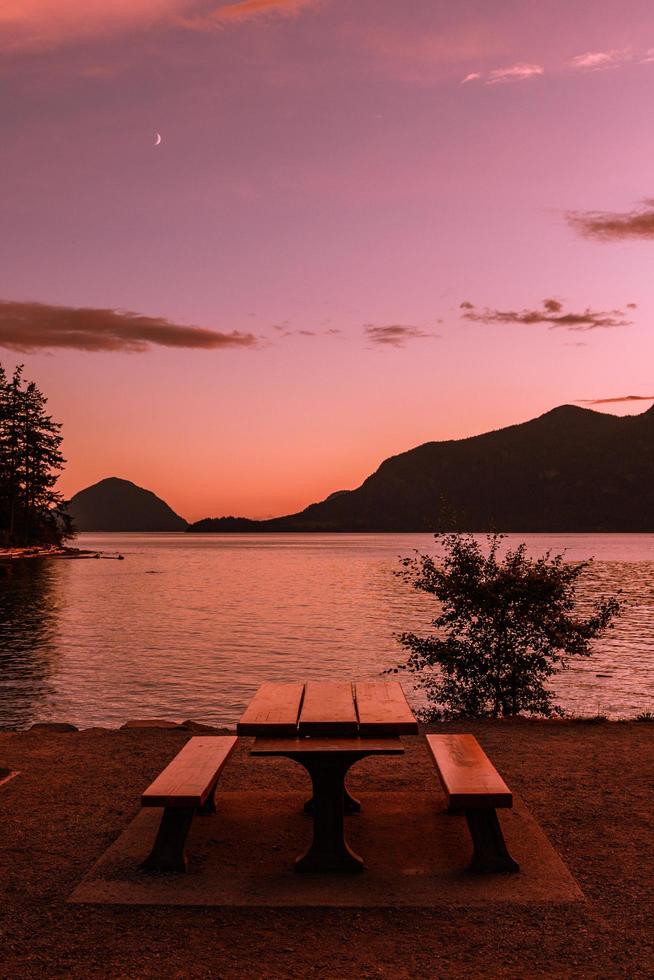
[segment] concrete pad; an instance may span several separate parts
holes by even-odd
[[[196,817],[188,839],[189,865],[188,873],[170,876],[147,874],[138,868],[153,843],[161,813],[159,809],[142,810],[80,883],[68,900],[73,903],[180,906],[395,907],[473,906],[500,903],[568,903],[583,899],[581,890],[521,800],[516,798],[514,809],[499,812],[509,850],[521,866],[520,873],[482,876],[465,871],[472,850],[464,816],[445,814],[444,800],[436,790],[428,793],[376,792],[361,794],[362,813],[346,817],[347,835],[352,848],[364,858],[368,869],[359,875],[296,875],[293,870],[293,859],[306,848],[311,836],[312,819],[302,813],[303,794],[243,791],[219,793],[217,814]]]

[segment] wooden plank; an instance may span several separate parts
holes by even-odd
[[[305,685],[304,701],[301,708],[298,729],[300,736],[331,736],[356,737],[358,733],[358,725],[352,687],[350,682],[310,682]]]
[[[260,686],[255,696],[237,724],[237,734],[246,736],[250,735],[292,736],[296,735],[298,718],[304,690],[304,685],[300,683],[285,683],[281,684],[267,682]]]
[[[494,767],[473,735],[469,734],[453,735],[426,735],[427,744],[437,768],[443,786],[449,797],[451,808],[472,809],[487,807],[500,808],[511,808],[513,803],[512,794],[506,784]]]
[[[178,754],[142,795],[141,804],[146,807],[183,807],[200,806],[204,803],[215,783],[217,778],[235,747],[237,740],[237,736],[198,736],[190,739]]]
[[[409,735],[418,733],[418,725],[399,682],[374,682],[358,682],[354,685],[360,735]]]
[[[278,739],[274,738],[257,738],[251,751],[251,755],[258,756],[272,756],[294,754],[312,754],[363,753],[375,755],[401,755],[405,753],[399,737],[379,738],[355,738],[321,737],[317,738]]]

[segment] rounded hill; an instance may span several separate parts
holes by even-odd
[[[140,487],[130,481],[115,477],[109,477],[76,493],[68,503],[68,510],[77,531],[136,531],[145,532],[168,531],[185,531],[188,523],[173,511],[167,503],[148,490]]]

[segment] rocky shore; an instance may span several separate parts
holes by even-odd
[[[96,551],[57,545],[48,545],[46,546],[38,546],[17,548],[0,548],[0,564],[5,565],[12,562],[33,559],[106,559],[123,560],[123,556],[118,554],[107,554]]]

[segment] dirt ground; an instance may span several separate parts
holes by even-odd
[[[439,725],[438,731],[474,731],[512,789],[519,793],[583,889],[587,901],[566,905],[500,905],[471,908],[399,909],[253,909],[72,906],[65,901],[82,877],[137,813],[140,793],[189,737],[189,732],[156,730],[0,733],[0,764],[21,774],[0,788],[1,835],[0,840],[0,977],[224,978],[477,977],[654,977],[654,725],[645,723],[513,722]],[[302,770],[287,762],[249,759],[249,740],[242,740],[220,783],[226,789],[271,788],[283,780],[300,788],[306,784]],[[405,765],[387,778],[422,787],[436,778],[420,738],[406,739]],[[363,766],[352,774],[352,791],[366,776]]]

